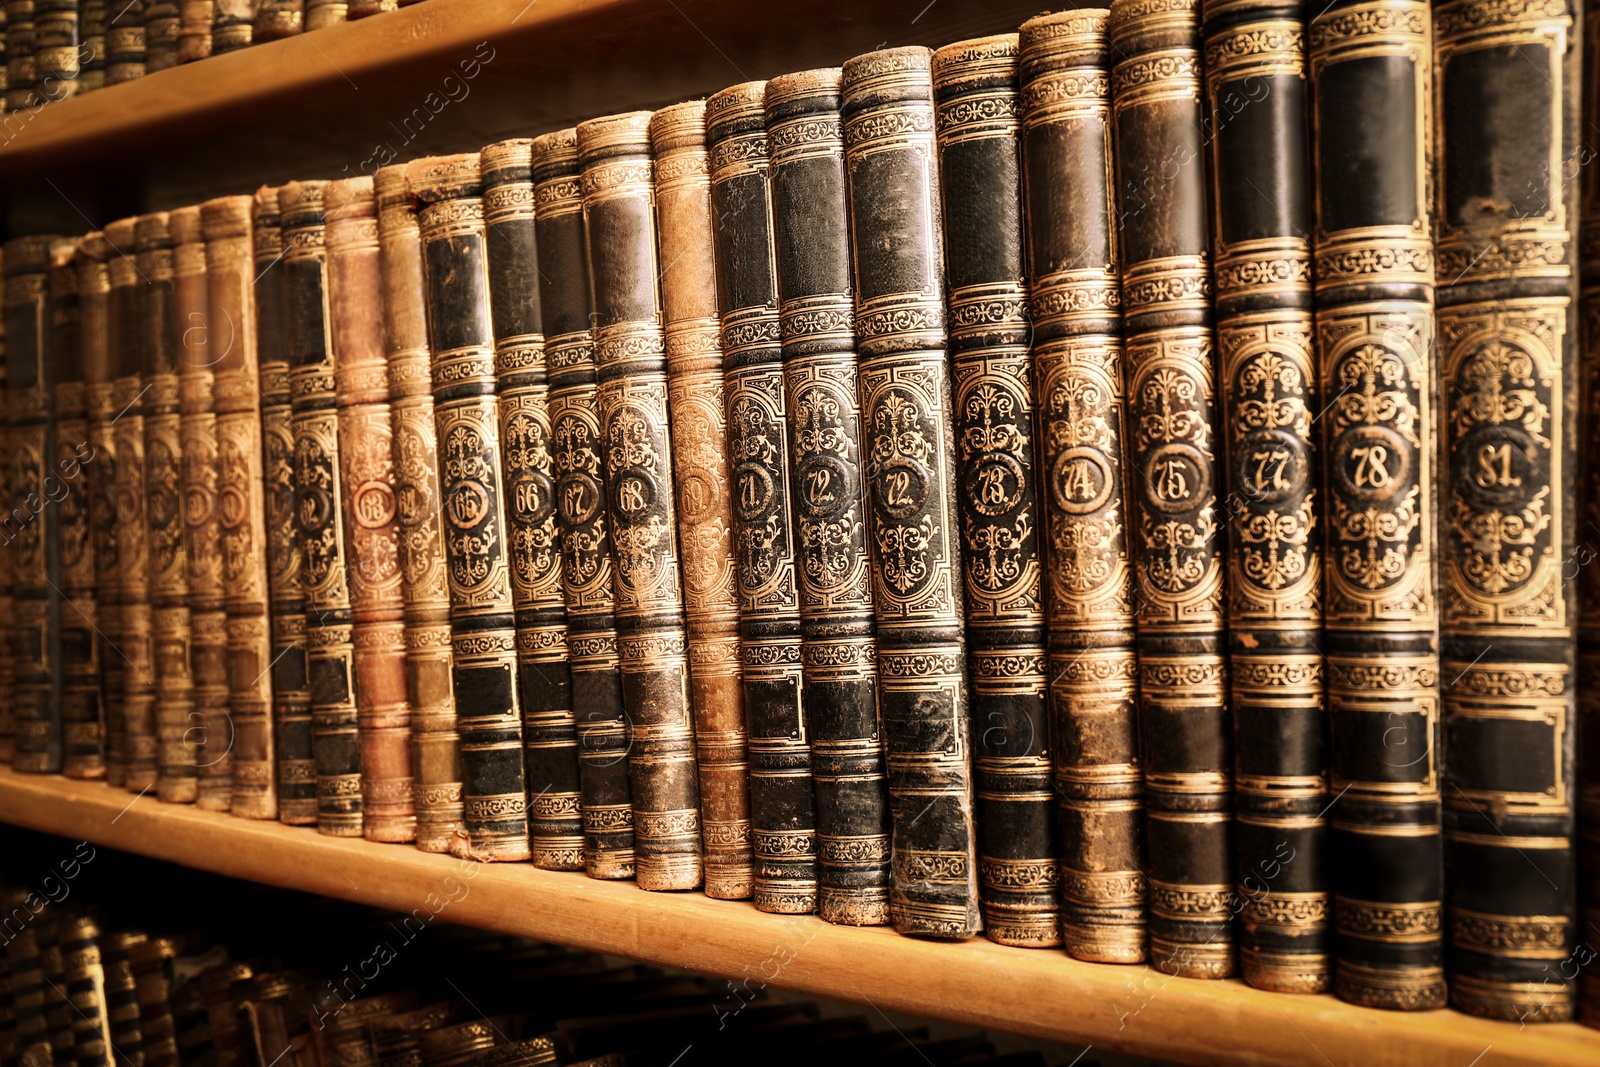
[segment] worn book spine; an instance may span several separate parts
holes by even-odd
[[[80,19],[78,0],[35,0],[34,55],[37,91],[42,101],[57,102],[70,98],[79,91],[78,79],[80,67]]]
[[[800,606],[789,455],[764,112],[765,82],[741,83],[711,96],[705,103],[705,133],[710,159],[711,203],[717,222],[714,233],[716,277],[720,313],[739,602],[743,695],[749,729],[750,799],[754,865],[754,900],[759,911],[802,915],[817,910],[817,848],[809,737],[804,711]]]
[[[110,1024],[105,993],[106,977],[99,941],[102,935],[97,920],[83,914],[62,917],[58,930],[58,942],[63,958],[65,982],[63,992],[68,1003],[72,1038],[72,1062],[79,1067],[112,1067],[115,1055],[109,1044]]]
[[[179,0],[144,0],[145,74],[153,73],[176,66],[181,4]]]
[[[715,247],[704,101],[690,101],[656,111],[649,129],[656,166],[657,219],[662,263],[672,264],[661,276],[671,429],[678,446],[674,457],[696,748],[700,787],[706,895],[719,899],[746,899],[754,892],[746,725],[739,653],[739,614],[722,356],[715,270]]]
[[[342,511],[353,619],[354,674],[364,837],[373,841],[408,842],[415,840],[414,792],[410,753],[411,717],[406,681],[404,606],[401,588],[392,426],[387,363],[383,342],[378,225],[372,178],[365,176],[330,182],[325,191],[328,303],[335,373]]]
[[[307,32],[347,21],[348,15],[348,4],[343,0],[304,0],[304,28]]]
[[[1146,960],[1143,787],[1138,735],[1133,574],[1127,528],[1127,411],[1124,382],[1120,251],[1115,228],[1107,10],[1090,8],[1032,18],[1020,30],[1020,98],[1029,279],[1046,587],[1049,695],[1063,943],[1069,955],[1092,962],[1134,963]]]
[[[863,470],[863,429],[857,390],[853,289],[841,104],[841,72],[834,67],[781,76],[767,83],[764,104],[769,153],[774,255],[790,455],[802,639],[803,701],[811,751],[818,861],[818,911],[827,922],[879,926],[890,921],[890,824],[883,737],[878,715],[876,644]]]
[[[62,772],[69,777],[97,779],[105,775],[94,550],[90,503],[92,484],[89,462],[93,457],[89,436],[86,369],[95,341],[88,336],[97,324],[85,320],[79,286],[78,241],[65,239],[52,245],[49,277],[55,437],[49,473],[55,493],[57,551],[61,605],[60,626],[62,746]],[[98,331],[103,349],[103,329]]]
[[[212,33],[215,14],[214,0],[181,0],[176,58],[177,63],[184,64],[209,57],[214,49]]]
[[[1111,88],[1126,337],[1125,388],[1129,406],[1132,504],[1130,514],[1139,664],[1139,717],[1145,782],[1147,879],[1151,961],[1166,974],[1220,979],[1236,973],[1233,918],[1232,759],[1224,636],[1224,569],[1226,530],[1218,510],[1224,484],[1216,446],[1219,415],[1214,348],[1200,73],[1198,0],[1119,0],[1110,5]]]
[[[0,2],[0,115],[9,109],[7,105],[8,73],[9,64],[6,43],[7,8],[5,3]]]
[[[104,84],[109,86],[135,80],[145,75],[145,57],[144,0],[130,0],[126,5],[114,9],[109,6],[105,32],[105,64]]]
[[[294,36],[302,33],[304,17],[304,0],[257,0],[254,4],[253,36],[255,43]]]
[[[1579,470],[1580,543],[1572,547],[1573,561],[1563,572],[1563,579],[1576,581],[1576,790],[1579,942],[1589,951],[1600,954],[1600,566],[1595,565],[1600,546],[1595,531],[1600,528],[1600,169],[1585,164],[1579,171],[1581,185],[1579,254],[1582,430],[1577,451]],[[1582,30],[1581,120],[1585,131],[1600,123],[1600,5],[1586,5]],[[1578,972],[1577,1013],[1584,1024],[1600,1027],[1600,969],[1590,965]],[[1595,147],[1585,138],[1582,158],[1592,158]]]
[[[885,734],[893,826],[891,916],[900,933],[960,939],[980,931],[967,670],[950,367],[945,347],[943,232],[939,208],[930,51],[900,47],[857,56],[843,66],[842,105],[855,277],[855,330],[861,358],[858,377],[868,456],[866,460],[877,632],[880,714]]]
[[[455,700],[451,687],[451,637],[445,548],[426,315],[420,235],[402,164],[378,169],[374,176],[378,220],[383,322],[392,423],[399,556],[405,627],[407,699],[411,709],[416,845],[425,852],[446,852],[462,816],[462,782]]]
[[[35,35],[36,0],[5,0],[6,26],[5,34],[7,78],[5,90],[5,111],[24,111],[37,106],[35,92],[36,67],[34,55]]]
[[[11,693],[15,672],[14,641],[14,562],[10,546],[15,536],[14,530],[0,521],[0,691]],[[0,455],[9,455],[8,433],[9,409],[6,403],[4,371],[5,363],[3,293],[3,273],[4,251],[0,246],[0,451]],[[16,732],[16,709],[13,701],[0,701],[0,765],[10,766],[15,754]],[[9,469],[0,463],[0,506],[8,512],[12,506]],[[0,979],[0,1003],[7,994],[4,982]],[[0,1049],[0,1056],[6,1055],[4,1049]]]
[[[1327,868],[1328,821],[1327,758],[1322,646],[1322,512],[1320,433],[1313,424],[1322,408],[1313,347],[1305,31],[1303,5],[1249,0],[1206,0],[1203,9],[1218,373],[1222,398],[1229,542],[1226,577],[1230,691],[1234,718],[1236,835],[1235,902],[1242,974],[1253,987],[1279,992],[1324,993],[1332,986],[1331,896]]]
[[[1007,34],[955,43],[933,53],[935,115],[944,218],[953,415],[957,446],[957,494],[965,561],[964,581],[980,840],[979,871],[986,935],[997,943],[1047,948],[1061,944],[1058,867],[1056,862],[1047,711],[1046,637],[1039,528],[1038,472],[1021,191],[1021,148],[1018,117],[1018,36]]]
[[[665,351],[658,277],[662,274],[655,233],[652,161],[647,133],[649,112],[636,112],[590,120],[576,127],[592,292],[599,424],[605,466],[607,507],[616,562],[615,604],[624,704],[629,723],[629,770],[634,821],[636,880],[643,889],[694,889],[702,880],[699,798],[693,747],[686,632],[673,491],[673,445],[668,423]]]
[[[55,368],[50,357],[49,274],[54,237],[16,237],[4,246],[7,393],[10,507],[3,524],[14,566],[14,687],[8,697],[15,707],[16,737],[12,768],[29,773],[57,773],[62,769],[61,666],[61,603],[57,533],[60,484],[51,468],[55,453],[52,388]]]
[[[294,478],[294,451],[286,325],[284,250],[278,188],[263,187],[253,197],[252,257],[257,350],[259,361],[259,408],[262,448],[265,548],[268,567],[272,744],[278,818],[291,826],[316,824],[315,762],[312,753],[310,699],[306,651],[306,618],[302,555],[296,524],[297,505]]]
[[[189,608],[193,636],[190,648],[194,698],[193,713],[186,732],[196,742],[197,808],[227,812],[231,808],[233,736],[229,697],[228,657],[220,513],[220,458],[214,390],[214,364],[217,352],[229,342],[228,328],[218,323],[216,352],[212,348],[206,272],[206,253],[199,206],[170,212],[169,220],[174,246],[174,318],[177,342],[181,461],[180,495]]]
[[[348,18],[352,20],[399,9],[399,0],[351,0],[348,6]]]
[[[1432,38],[1429,5],[1416,0],[1340,1],[1312,19],[1309,32],[1315,198],[1313,269],[1319,375],[1327,409],[1321,418],[1327,510],[1324,645],[1327,658],[1332,808],[1330,857],[1338,938],[1334,988],[1339,997],[1365,1006],[1406,1010],[1443,1008],[1447,997],[1442,956],[1442,846],[1440,834],[1439,627],[1435,450],[1434,262],[1431,207]]]
[[[86,343],[91,346],[85,365],[92,470],[89,477],[91,525],[94,540],[97,617],[107,784],[121,787],[125,782],[128,764],[124,710],[127,660],[123,652],[120,561],[117,513],[118,468],[115,431],[120,406],[116,401],[116,335],[113,313],[111,264],[118,254],[100,231],[85,235],[80,244],[80,271],[79,288]]]
[[[530,859],[526,785],[517,676],[515,611],[511,581],[493,358],[494,350],[479,156],[467,154],[419,159],[408,164],[408,185],[416,200],[426,282],[429,333],[451,609],[454,693],[461,739],[464,836],[452,846],[484,861]]]
[[[362,837],[362,787],[354,656],[354,628],[349,576],[349,541],[342,513],[345,491],[340,462],[335,366],[327,272],[325,209],[326,182],[291,182],[280,189],[279,205],[283,244],[284,345],[288,359],[292,415],[294,507],[305,604],[306,665],[310,693],[311,751],[315,766],[317,827],[320,832],[336,836]]]
[[[144,938],[145,934],[122,929],[105,935],[100,942],[105,973],[105,993],[109,1023],[106,1039],[118,1055],[113,1061],[114,1067],[142,1062],[143,1044],[135,986],[128,957],[129,948]]]
[[[542,869],[583,870],[583,844],[576,725],[572,708],[569,649],[560,572],[560,541],[555,509],[548,397],[548,377],[538,279],[539,261],[529,139],[513,139],[489,145],[481,153],[491,312],[495,342],[495,366],[510,551],[509,558],[516,617],[520,693],[533,863]]]
[[[1432,6],[1435,43],[1437,335],[1441,379],[1442,645],[1445,786],[1443,803],[1448,982],[1451,1006],[1468,1014],[1528,1022],[1571,1020],[1577,991],[1570,979],[1577,928],[1573,790],[1574,598],[1570,572],[1576,540],[1577,299],[1573,223],[1579,152],[1579,51],[1574,5],[1561,1],[1487,7],[1457,0]]]
[[[106,28],[109,15],[107,8],[108,0],[78,0],[79,28],[79,68],[77,78],[77,92],[82,93],[101,88],[105,86],[106,52]]]
[[[247,47],[253,42],[253,22],[256,5],[250,0],[214,0],[211,30],[211,41],[212,53],[217,55]]]
[[[615,563],[605,505],[603,450],[600,436],[588,266],[575,131],[570,128],[536,138],[531,146],[538,246],[542,252],[539,279],[549,379],[548,397],[557,516],[560,527],[561,577],[571,659],[572,701],[577,733],[585,870],[592,878],[630,879],[634,872],[634,826],[628,770],[629,743],[622,694],[615,614]]]

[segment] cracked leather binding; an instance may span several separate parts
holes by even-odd
[[[702,881],[699,799],[693,746],[686,628],[677,541],[671,433],[668,424],[665,351],[658,279],[662,271],[655,237],[652,159],[647,135],[648,111],[592,119],[576,127],[593,303],[599,424],[606,474],[606,502],[616,560],[615,607],[624,704],[629,722],[629,769],[634,825],[636,882],[644,889],[689,889]]]
[[[960,939],[980,931],[970,750],[969,704],[949,361],[945,348],[944,284],[930,51],[899,47],[855,57],[842,67],[842,105],[855,277],[855,329],[860,357],[858,380],[865,434],[870,546],[874,575],[880,715],[885,736],[892,823],[891,918],[903,934]]]
[[[1047,588],[1048,676],[1063,944],[1070,955],[1091,962],[1136,963],[1146,959],[1143,792],[1137,721],[1132,563],[1127,528],[1127,412],[1124,383],[1119,250],[1115,230],[1107,10],[1092,8],[1043,16],[1024,23],[1020,32],[1020,92],[1029,278]]]
[[[325,241],[325,182],[289,182],[278,193],[283,250],[284,347],[288,357],[293,439],[294,510],[305,602],[306,667],[310,693],[311,753],[315,766],[317,828],[332,836],[362,837],[363,821],[357,699],[355,691],[353,610],[350,592],[348,535],[341,515],[344,490],[340,460],[335,369]]]
[[[112,254],[103,234],[96,230],[80,239],[77,256],[80,327],[86,395],[86,447],[80,451],[84,482],[80,490],[87,494],[94,575],[95,619],[101,714],[99,729],[107,784],[121,786],[126,769],[122,720],[124,663],[120,648],[120,613],[115,508],[116,469],[112,422],[118,411],[113,404],[109,312],[110,279],[106,260]],[[8,638],[0,671],[0,687],[10,691],[12,664]],[[10,631],[9,604],[0,606],[0,625]],[[10,568],[11,553],[0,550],[6,568]]]
[[[149,74],[174,67],[177,63],[178,36],[180,24],[180,3],[176,0],[144,0],[145,62],[145,73]]]
[[[77,92],[82,93],[101,88],[105,86],[106,26],[108,17],[107,0],[79,0],[78,6],[79,24],[79,68],[77,78]]]
[[[215,15],[213,0],[182,0],[180,7],[176,60],[180,65],[209,57],[213,50],[212,32]]]
[[[265,538],[269,593],[272,717],[278,819],[288,825],[315,825],[317,818],[306,641],[306,617],[303,557],[296,525],[297,504],[294,477],[294,436],[291,411],[286,322],[284,248],[279,205],[280,187],[263,187],[254,195],[252,245],[259,368]]]
[[[1130,521],[1139,663],[1138,695],[1146,814],[1146,866],[1151,960],[1165,974],[1219,979],[1234,974],[1231,737],[1223,641],[1225,530],[1218,515],[1222,469],[1217,460],[1218,404],[1214,356],[1200,77],[1198,0],[1118,0],[1110,5],[1111,88],[1126,337],[1125,386],[1129,407]]]
[[[1019,39],[1015,33],[953,43],[933,53],[935,115],[945,232],[949,341],[957,467],[956,486],[965,564],[964,582],[980,850],[979,867],[985,934],[999,944],[1049,948],[1062,943],[1047,717],[1046,633],[1043,601],[1034,398],[1028,348],[1031,331],[1024,254],[1018,102]]]
[[[462,819],[461,766],[455,701],[451,686],[451,639],[446,562],[426,314],[420,235],[403,164],[381,168],[374,174],[382,284],[383,334],[387,357],[392,420],[401,585],[405,614],[407,698],[411,708],[411,741],[417,848],[429,852],[448,852],[454,831]]]
[[[1600,954],[1600,566],[1595,565],[1600,546],[1595,534],[1600,528],[1600,168],[1585,165],[1580,169],[1581,223],[1579,243],[1582,430],[1578,438],[1580,542],[1571,548],[1573,565],[1563,571],[1563,579],[1576,579],[1577,684],[1576,689],[1576,789],[1579,941],[1590,954]],[[1600,4],[1585,5],[1581,39],[1583,47],[1581,92],[1583,130],[1588,131],[1600,122]],[[1600,968],[1585,966],[1578,974],[1577,1011],[1582,1023],[1600,1028]]]
[[[1230,690],[1234,719],[1237,913],[1242,974],[1255,988],[1294,993],[1326,992],[1332,985],[1331,899],[1327,868],[1327,756],[1322,643],[1321,468],[1315,419],[1322,408],[1313,350],[1304,6],[1287,0],[1206,0],[1203,6],[1217,348],[1228,493],[1224,516],[1231,546],[1226,568]]]
[[[661,276],[671,429],[678,448],[674,458],[704,849],[706,895],[719,899],[746,899],[754,892],[746,726],[739,654],[739,610],[728,455],[728,432],[715,272],[715,246],[703,101],[691,101],[659,110],[652,118],[649,131],[656,162],[656,193],[661,262],[672,265]]]
[[[35,0],[34,35],[34,63],[40,99],[58,103],[79,92],[78,78],[80,65],[80,17],[78,0]]]
[[[575,132],[571,128],[535,138],[531,147],[538,247],[542,250],[539,280],[549,379],[548,398],[561,551],[561,574],[571,660],[572,700],[577,732],[585,870],[592,878],[630,879],[634,872],[634,827],[628,769],[629,743],[622,695],[615,616],[615,566],[604,500],[603,446],[600,437],[588,267]]]
[[[211,31],[212,53],[217,55],[247,47],[253,43],[253,32],[254,6],[253,0],[214,0]]]
[[[328,267],[328,303],[335,374],[342,512],[353,623],[354,679],[358,721],[359,764],[363,837],[380,842],[412,842],[416,836],[410,747],[411,715],[406,682],[404,607],[401,589],[392,429],[387,362],[384,352],[377,210],[370,176],[331,181],[324,194]]]
[[[810,740],[818,857],[818,910],[825,920],[853,926],[889,923],[890,825],[883,743],[878,716],[875,627],[862,466],[862,424],[858,398],[843,131],[840,113],[841,71],[831,68],[784,75],[767,83],[764,103],[770,161],[773,241],[795,520],[806,725]]]
[[[254,5],[253,36],[255,42],[279,39],[301,34],[304,20],[304,0],[256,0]]]
[[[1576,280],[1572,238],[1579,134],[1574,6],[1562,1],[1488,6],[1456,0],[1432,6],[1436,67],[1437,339],[1441,373],[1442,649],[1445,788],[1443,802],[1449,993],[1452,1006],[1467,1014],[1537,1022],[1570,1020],[1574,1014],[1573,955],[1576,929],[1572,734],[1574,659],[1571,568],[1576,537]]]
[[[35,44],[35,0],[5,0],[5,54],[7,73],[5,92],[5,111],[24,111],[36,106],[35,86],[36,68],[33,51]]]
[[[114,85],[135,80],[144,76],[146,55],[144,17],[144,0],[131,0],[124,6],[118,7],[107,19],[105,33],[105,86]]]
[[[705,129],[710,161],[711,204],[715,219],[715,268],[720,316],[739,600],[742,685],[749,732],[750,794],[755,904],[760,911],[804,915],[817,910],[817,848],[809,740],[804,701],[796,537],[791,510],[790,461],[769,190],[763,82],[746,82],[714,94],[705,103]]]
[[[1321,419],[1327,495],[1325,626],[1330,724],[1331,851],[1338,951],[1334,989],[1341,998],[1370,1007],[1410,1010],[1443,1008],[1439,743],[1439,610],[1437,599],[1432,222],[1429,201],[1432,51],[1429,5],[1418,0],[1338,1],[1312,20],[1309,33],[1313,128],[1315,321],[1323,394],[1333,402]]]
[[[468,154],[419,159],[408,164],[407,181],[416,200],[427,290],[428,320],[451,609],[454,696],[458,714],[463,780],[463,825],[451,847],[483,861],[524,860],[530,857],[522,729],[517,681],[516,631],[506,524],[493,358],[494,350],[479,156]]]
[[[11,692],[14,680],[14,561],[9,547],[15,530],[0,516],[0,691]],[[16,730],[16,710],[13,701],[0,702],[0,765],[10,766],[15,754]],[[5,405],[4,378],[4,324],[3,299],[0,299],[0,455],[10,455],[6,426],[9,420],[9,408]],[[0,465],[0,511],[9,512],[12,506],[8,468]],[[6,995],[4,982],[0,979],[0,1005]],[[0,277],[3,277],[3,248],[0,248]],[[85,270],[90,270],[90,261],[85,259]],[[97,538],[101,528],[95,525],[94,532]],[[90,384],[91,404],[95,388]],[[99,236],[97,232],[84,240]],[[8,1055],[0,1049],[0,1056]]]
[[[480,154],[484,183],[484,209],[509,542],[509,558],[516,617],[525,770],[529,795],[529,823],[533,864],[545,870],[582,870],[583,850],[576,726],[572,710],[569,650],[560,575],[560,544],[555,510],[546,358],[538,281],[539,265],[529,140],[516,138],[487,146]]]

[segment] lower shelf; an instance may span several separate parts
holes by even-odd
[[[1480,1020],[1449,1011],[1403,1015],[1354,1007],[1327,996],[1304,997],[1262,993],[1241,983],[1168,978],[1149,968],[1086,964],[1054,951],[1005,948],[982,939],[946,945],[902,937],[889,930],[835,927],[814,917],[779,917],[759,913],[748,903],[716,901],[695,893],[658,894],[573,873],[543,872],[527,864],[485,865],[391,845],[322,836],[312,829],[257,822],[158,802],[100,784],[0,771],[0,821],[238,878],[411,913],[422,923],[438,919],[729,978],[729,1007],[737,1004],[737,991],[766,985],[868,1006],[1184,1064],[1470,1067],[1600,1065],[1600,1032],[1573,1024],[1525,1026]]]

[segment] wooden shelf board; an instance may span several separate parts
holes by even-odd
[[[816,918],[764,916],[747,903],[716,901],[697,893],[649,894],[629,882],[602,882],[574,873],[543,872],[527,864],[488,865],[423,853],[410,847],[320,836],[314,830],[246,820],[158,802],[97,783],[24,775],[0,768],[0,821],[248,880],[469,925],[873,1007],[1184,1064],[1317,1065],[1324,1067],[1545,1067],[1600,1064],[1600,1033],[1575,1024],[1517,1026],[1444,1011],[1405,1015],[1357,1008],[1332,998],[1266,994],[1236,982],[1170,979],[1148,968],[1085,964],[1057,952],[1004,948],[982,939],[946,945],[902,937],[889,930],[835,927]]]

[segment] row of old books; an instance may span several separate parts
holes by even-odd
[[[351,20],[390,11],[420,0],[4,0],[0,7],[0,111],[25,112],[101,87],[127,82],[181,64]]]
[[[78,241],[16,240],[6,247],[18,767],[49,771],[63,735],[66,767],[157,795],[372,838],[755,902],[759,908],[948,939],[973,936],[1119,962],[1404,1010],[1443,1006],[1523,1021],[1571,1018],[1582,971],[1574,848],[1574,581],[1599,582],[1576,537],[1577,329],[1577,28],[1568,5],[1338,1],[1322,9],[1226,0],[1120,0],[938,50],[902,47],[540,137],[115,223]]]

